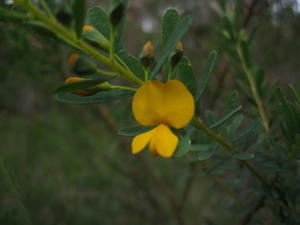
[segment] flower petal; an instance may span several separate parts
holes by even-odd
[[[166,83],[163,104],[163,121],[170,126],[178,129],[184,127],[192,118],[194,114],[195,106],[194,98],[186,87],[183,83],[177,80],[171,80]]]
[[[195,105],[194,98],[188,90],[183,83],[177,80],[170,80],[165,84],[157,80],[153,80],[147,82],[140,87],[137,91],[133,99],[132,106],[133,113],[136,119],[141,125],[148,126],[162,124],[166,124],[178,129],[184,127],[192,118],[194,114]]]
[[[142,85],[136,92],[133,98],[132,109],[134,116],[138,123],[142,125],[147,126],[156,125],[161,123],[162,109],[163,103],[164,105],[163,99],[164,87],[165,85],[161,82],[157,80],[151,80]]]
[[[153,135],[152,139],[151,139],[149,144],[148,147],[150,152],[152,156],[156,157],[159,156],[159,155],[156,149],[155,144],[155,137],[154,139],[155,135]]]
[[[154,148],[152,147],[158,154],[164,157],[171,157],[175,151],[176,148],[178,143],[178,137],[172,133],[168,126],[162,124],[157,127],[153,136],[150,144],[151,144],[151,146],[153,141]]]
[[[133,138],[131,146],[132,148],[132,153],[135,154],[136,154],[143,150],[149,142],[153,136],[154,133],[156,128],[155,128],[151,130],[138,135]]]

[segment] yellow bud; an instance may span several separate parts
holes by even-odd
[[[66,84],[79,82],[85,80],[85,78],[77,77],[70,77],[66,79],[65,82]]]
[[[79,82],[87,79],[79,77],[70,77],[66,79],[65,82],[67,84]],[[81,90],[75,90],[77,91],[73,91],[73,93],[79,95],[83,96],[87,96],[93,94],[94,92],[95,91]]]
[[[183,46],[182,41],[181,43],[180,41],[176,43],[176,50],[182,52],[183,50]]]
[[[80,54],[74,53],[69,57],[68,61],[68,65],[72,67],[72,65],[73,67],[78,59],[79,55]]]
[[[82,34],[83,33],[90,29],[94,29],[94,27],[90,25],[85,25],[82,30]]]
[[[153,45],[151,41],[147,41],[144,46],[143,49],[146,56],[152,56],[153,54]]]

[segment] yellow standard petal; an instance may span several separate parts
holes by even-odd
[[[194,98],[186,87],[183,83],[177,80],[171,80],[165,84],[165,90],[164,97],[163,114],[163,118],[164,122],[172,127],[179,129],[187,125],[192,118],[194,114],[195,106]]]
[[[138,135],[133,138],[131,146],[132,148],[132,153],[135,154],[136,154],[143,150],[150,141],[153,136],[154,133],[156,128],[153,129],[144,133]]]
[[[150,150],[152,154],[157,154],[157,152],[160,156],[167,157],[171,157],[174,153],[178,144],[178,137],[172,133],[168,126],[161,124],[156,128],[150,143],[151,146],[149,146]]]
[[[145,126],[157,125],[162,124],[166,124],[178,129],[184,127],[192,118],[194,114],[194,98],[188,90],[183,83],[177,80],[173,80],[169,81],[165,84],[157,80],[153,80],[147,82],[140,87],[137,91],[133,99],[132,106],[133,113],[138,123]]]
[[[164,88],[164,84],[157,80],[152,80],[143,84],[136,92],[133,98],[132,105],[132,110],[134,115],[137,122],[144,126],[158,125],[158,124],[162,123],[162,111]]]

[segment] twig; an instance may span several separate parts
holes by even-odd
[[[74,32],[67,29],[59,23],[54,19],[50,17],[45,14],[39,9],[29,0],[16,0],[16,4],[31,13],[36,20],[41,23],[48,29],[53,32],[64,41],[78,49],[83,51],[89,54],[97,59],[117,72],[124,78],[138,85],[143,84],[143,81],[137,77],[129,70],[127,70],[115,61],[99,52],[91,46],[80,39],[78,39]]]
[[[250,222],[252,218],[259,209],[264,206],[265,200],[266,200],[266,196],[264,194],[259,200],[255,206],[254,206],[252,210],[248,212],[244,218],[242,220],[240,224],[241,225],[246,225]]]
[[[254,98],[255,102],[257,105],[262,122],[266,133],[270,132],[269,131],[269,122],[267,118],[264,106],[261,98],[259,95],[255,81],[247,65],[246,66],[245,57],[243,51],[238,42],[237,51],[238,55],[240,59],[242,66],[242,67],[244,71],[252,93]]]

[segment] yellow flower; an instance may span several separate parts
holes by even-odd
[[[178,129],[182,128],[187,125],[194,115],[194,109],[195,105],[193,97],[183,83],[177,80],[171,80],[166,83],[163,83],[157,80],[152,80],[143,84],[136,92],[133,98],[132,109],[134,116],[138,123],[144,126],[149,126],[158,125],[151,130],[141,134],[135,137],[132,142],[132,153],[135,154],[140,152],[148,145],[150,151],[153,156],[159,155],[165,157],[171,157],[176,149],[178,142],[178,137],[168,128],[171,127]]]

